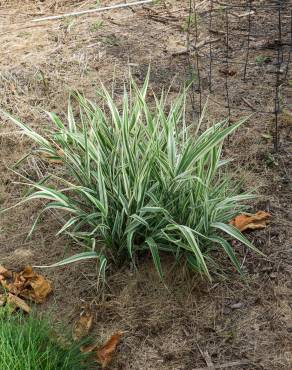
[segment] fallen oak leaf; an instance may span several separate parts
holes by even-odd
[[[24,312],[28,313],[32,310],[31,309],[27,303],[22,299],[10,293],[9,293],[7,297],[7,304],[11,306],[11,307],[15,309],[19,308],[23,310]]]
[[[27,266],[19,275],[21,282],[24,278],[24,289],[20,291],[19,295],[24,298],[29,299],[37,303],[42,303],[48,295],[52,292],[52,288],[50,282],[41,275],[37,274],[33,271],[31,266]]]
[[[6,279],[9,278],[11,278],[13,276],[12,272],[5,268],[4,266],[0,265],[0,283],[5,290],[9,290],[9,287]]]
[[[35,302],[36,303],[43,303],[45,299],[52,291],[51,284],[42,277],[38,277],[40,278],[34,279],[36,280],[29,283],[29,284],[31,288],[21,291],[19,295],[24,298],[29,299]]]
[[[12,272],[11,272],[3,266],[1,264],[0,266],[0,280],[2,280],[2,278],[8,278],[12,277]]]
[[[87,335],[92,327],[93,323],[93,317],[92,313],[88,311],[89,312],[82,312],[79,319],[75,324],[73,329],[73,333],[72,336],[74,341],[75,341],[79,340]]]
[[[120,341],[120,338],[123,334],[123,332],[119,331],[117,333],[113,334],[105,344],[101,347],[97,349],[97,361],[101,366],[103,370],[111,361],[113,356]]]
[[[259,211],[255,214],[250,216],[249,215],[241,214],[237,216],[232,220],[228,223],[231,225],[235,227],[240,231],[242,232],[249,229],[250,230],[262,229],[266,227],[268,219],[271,217],[271,214],[267,212],[263,211]]]
[[[22,277],[20,273],[15,273],[15,271],[12,275],[12,282],[8,283],[6,282],[8,281],[3,282],[3,287],[11,293],[18,296],[21,291],[23,288],[25,283],[25,279]]]
[[[36,274],[33,270],[31,266],[26,266],[20,274],[21,277],[25,279],[30,279],[35,277],[36,275]]]
[[[5,279],[0,280],[1,285],[10,293],[14,294],[16,296],[20,296],[23,298],[29,299],[37,303],[42,303],[49,293],[51,293],[52,289],[50,282],[48,281],[42,276],[35,273],[29,265],[21,272],[12,274],[12,281],[8,283]]]

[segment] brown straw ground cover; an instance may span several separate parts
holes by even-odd
[[[236,369],[291,369],[291,324],[291,226],[292,220],[291,197],[291,122],[288,115],[281,118],[281,148],[278,155],[272,154],[272,142],[269,135],[272,130],[272,119],[262,114],[252,116],[248,124],[238,130],[224,148],[224,156],[235,158],[232,164],[238,171],[245,190],[257,187],[257,192],[263,196],[252,204],[253,211],[266,210],[272,214],[272,220],[268,228],[248,233],[248,237],[267,257],[257,255],[239,245],[235,245],[248,278],[244,282],[224,257],[218,256],[229,279],[216,276],[211,284],[197,276],[173,266],[173,261],[167,257],[163,262],[167,273],[165,280],[167,288],[161,283],[149,256],[139,260],[138,272],[127,266],[108,275],[107,286],[103,292],[97,291],[95,265],[89,261],[41,271],[53,284],[54,292],[40,310],[52,310],[55,319],[72,325],[82,309],[89,306],[94,315],[94,330],[101,342],[121,329],[124,333],[117,355],[111,365],[112,369],[186,370],[223,365]],[[2,109],[14,114],[33,128],[42,131],[50,124],[43,108],[65,116],[69,92],[74,89],[85,93],[88,98],[94,98],[96,88],[101,80],[108,88],[113,88],[118,102],[123,92],[123,81],[130,67],[135,80],[142,83],[151,62],[150,86],[157,93],[172,82],[170,95],[176,95],[188,72],[188,60],[185,54],[173,56],[184,48],[186,35],[185,30],[188,1],[169,1],[157,3],[154,14],[150,6],[132,8],[37,24],[31,22],[32,18],[96,6],[96,1],[12,1],[0,1],[0,104]],[[50,264],[78,252],[79,248],[68,239],[54,236],[60,227],[59,218],[53,213],[44,216],[30,239],[25,238],[42,203],[36,202],[0,215],[0,264],[15,270],[27,264],[35,265]],[[10,169],[34,145],[3,117],[0,122],[0,196],[1,208],[12,206],[24,195],[24,187],[13,182],[20,180]],[[32,156],[25,165],[25,171],[36,180],[45,172],[48,165],[57,175],[62,170],[58,163],[49,163]],[[209,122],[226,117],[226,109],[209,101]],[[233,96],[239,96],[244,90],[253,88],[251,81],[243,84],[240,78],[233,78]],[[267,74],[256,102],[266,107],[266,87],[273,82]],[[292,93],[287,86],[283,93],[285,100],[291,100]],[[216,83],[220,85],[220,70],[215,68],[213,72]],[[221,100],[219,87],[211,98],[215,101]],[[252,77],[256,77],[258,70],[250,71]],[[239,118],[243,114],[237,111],[233,118]],[[100,1],[103,6],[114,1]],[[238,58],[245,57],[238,52]]]

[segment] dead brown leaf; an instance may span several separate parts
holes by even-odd
[[[46,280],[43,276],[35,273],[29,265],[21,272],[12,274],[12,281],[8,282],[5,278],[0,279],[2,286],[11,293],[22,298],[29,299],[37,303],[42,303],[48,295],[51,293],[52,289],[50,282]],[[10,277],[9,272],[5,275]],[[3,273],[1,276],[4,277]]]
[[[72,336],[75,341],[79,340],[87,335],[92,327],[93,323],[93,317],[92,313],[88,311],[89,312],[83,312],[80,317],[78,321],[75,324],[73,330],[73,334]]]
[[[31,309],[27,303],[22,299],[10,293],[9,293],[7,297],[7,304],[9,304],[12,308],[16,309],[18,308],[23,310],[24,312],[28,313],[32,310]]]
[[[232,69],[227,69],[227,68],[225,69],[219,69],[219,73],[232,77],[232,76],[236,75],[237,71]]]
[[[110,363],[118,345],[120,341],[120,338],[123,334],[123,332],[119,331],[117,333],[113,334],[105,344],[101,347],[97,349],[97,360],[100,364],[103,369]]]
[[[52,292],[52,288],[50,282],[46,280],[43,276],[35,273],[29,265],[19,275],[20,281],[24,281],[23,289],[20,291],[19,295],[24,298],[29,299],[37,303],[42,303],[48,295]]]
[[[0,280],[3,280],[4,278],[8,278],[12,276],[12,273],[4,267],[1,264],[0,267]]]
[[[267,212],[263,211],[259,211],[255,214],[250,216],[243,214],[237,215],[234,219],[229,222],[230,225],[232,225],[242,232],[249,229],[250,230],[262,229],[266,227],[268,219],[271,217],[271,214]]]
[[[44,152],[42,152],[39,154],[42,159],[51,163],[52,164],[62,164],[63,162],[63,160],[57,157],[61,157],[64,153],[63,150],[59,149],[57,150],[56,151],[56,157],[55,157],[48,153]]]

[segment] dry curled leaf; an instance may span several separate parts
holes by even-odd
[[[92,327],[93,323],[93,316],[91,312],[83,312],[80,317],[78,321],[75,324],[73,330],[73,334],[72,336],[75,341],[78,340],[79,340],[87,335]]]
[[[62,164],[63,162],[63,160],[59,158],[60,156],[61,158],[64,153],[63,150],[60,149],[56,150],[56,155],[55,157],[52,155],[46,152],[42,152],[40,153],[40,157],[44,160],[50,162],[52,164]]]
[[[4,267],[1,264],[0,267],[0,280],[3,280],[4,278],[8,278],[12,276],[12,273]]]
[[[52,289],[50,282],[46,280],[43,276],[35,273],[29,265],[22,271],[18,273],[12,273],[12,282],[7,282],[7,279],[0,279],[2,286],[11,293],[22,298],[29,299],[37,303],[42,303],[48,295],[51,293]]]
[[[120,341],[120,338],[123,334],[123,332],[119,331],[117,333],[113,334],[105,344],[101,347],[97,349],[97,360],[100,364],[103,369],[109,364],[112,359],[113,356]]]
[[[9,304],[12,308],[16,309],[18,308],[22,310],[27,313],[28,313],[32,310],[31,309],[27,303],[22,299],[10,293],[9,293],[7,297],[7,304]]]
[[[11,272],[1,265],[0,266],[0,283],[3,287],[5,290],[9,290],[8,287],[7,280],[5,279],[13,277],[12,276],[12,272]]]
[[[20,281],[24,281],[23,288],[20,292],[19,295],[24,298],[29,299],[37,303],[42,303],[48,295],[52,292],[52,288],[50,282],[46,280],[43,276],[35,273],[32,269],[32,267],[28,266],[19,274],[18,278],[19,276]]]
[[[243,214],[241,214],[237,216],[232,220],[229,223],[235,227],[242,232],[249,229],[250,230],[262,229],[265,228],[268,220],[271,216],[271,214],[267,212],[263,211],[259,211],[255,214],[250,216]]]
[[[225,69],[219,69],[219,72],[224,75],[230,76],[230,77],[234,76],[237,72],[236,71],[232,69],[227,69],[227,68]]]

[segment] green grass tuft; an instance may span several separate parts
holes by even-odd
[[[230,125],[224,120],[201,132],[200,124],[186,124],[186,91],[182,91],[169,108],[166,103],[166,95],[162,94],[161,98],[155,97],[154,107],[147,104],[148,75],[141,89],[132,80],[129,92],[125,89],[121,106],[117,106],[109,92],[103,86],[98,93],[102,101],[99,107],[79,94],[74,94],[80,111],[74,115],[71,99],[68,108],[67,122],[63,122],[56,114],[48,113],[56,128],[46,136],[40,135],[13,117],[9,116],[38,146],[37,151],[63,162],[62,176],[57,179],[53,176],[48,180],[30,184],[34,191],[23,200],[44,199],[46,203],[42,211],[52,209],[61,211],[68,216],[59,233],[66,233],[88,249],[83,253],[63,261],[59,265],[82,259],[98,258],[100,275],[104,278],[107,262],[122,263],[127,260],[135,263],[136,256],[146,252],[152,255],[157,272],[163,278],[163,269],[160,258],[163,253],[170,253],[176,261],[184,261],[193,269],[201,272],[210,278],[209,266],[214,265],[210,255],[211,250],[220,249],[226,254],[240,273],[240,265],[227,239],[231,237],[240,241],[251,249],[257,250],[245,237],[227,222],[244,209],[241,202],[252,198],[250,194],[239,194],[239,187],[229,181],[225,167],[228,162],[220,157],[224,139],[239,127],[245,119]]]
[[[0,311],[0,370],[83,370],[91,368],[87,357],[79,351],[80,343],[71,343],[66,341],[66,345],[58,337],[47,320],[33,315],[29,316],[25,316],[18,314],[11,314],[5,308],[1,308]]]

